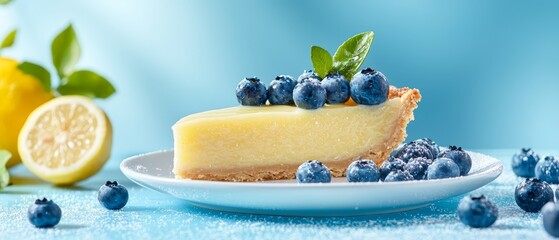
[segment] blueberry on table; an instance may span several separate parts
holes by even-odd
[[[297,83],[291,76],[285,75],[279,75],[271,82],[267,90],[267,96],[268,100],[271,105],[289,105],[293,104],[293,91]]]
[[[429,138],[423,138],[412,141],[418,144],[422,144],[423,145],[430,150],[434,158],[438,157],[440,153],[440,149],[438,145],[434,141]]]
[[[448,158],[438,158],[428,167],[427,174],[427,179],[438,179],[451,178],[460,176],[460,169],[458,165],[452,160]]]
[[[404,167],[404,170],[408,172],[415,180],[419,180],[427,178],[426,177],[427,170],[429,166],[432,162],[432,160],[422,157],[418,157],[420,158],[414,158],[409,160]]]
[[[527,178],[522,181],[515,189],[515,200],[518,206],[525,211],[530,212],[539,212],[546,203],[554,201],[554,197],[552,189],[549,184],[545,182],[535,178]]]
[[[389,84],[385,76],[381,72],[374,70],[370,68],[367,68],[355,74],[352,79],[350,83],[350,93],[351,97],[357,104],[368,105],[376,105],[380,104],[384,102],[388,99],[389,89]]]
[[[559,237],[559,206],[556,204],[552,202],[547,202],[541,210],[544,229],[550,235],[554,237]]]
[[[406,144],[401,144],[393,150],[390,155],[391,158],[395,158],[398,153],[405,145]]]
[[[512,169],[515,174],[520,177],[530,178],[535,176],[535,169],[536,165],[540,159],[540,158],[534,151],[529,148],[522,148],[520,153],[514,154],[512,158]]]
[[[460,170],[460,175],[463,176],[467,175],[471,169],[472,163],[471,157],[460,147],[452,146],[450,146],[447,150],[443,151],[440,155],[442,157],[451,159],[459,166]]]
[[[107,209],[114,210],[118,210],[122,208],[127,204],[129,196],[127,189],[123,186],[119,184],[115,181],[114,182],[108,181],[100,187],[98,194],[98,200],[102,206]]]
[[[426,147],[424,143],[412,142],[409,143],[405,144],[396,155],[396,157],[402,160],[407,163],[410,159],[415,158],[423,157],[429,159],[434,159],[437,157],[433,155],[431,150],[427,147]]]
[[[558,160],[552,156],[547,156],[542,160],[538,161],[535,167],[535,177],[550,184],[558,184],[559,182],[559,160]]]
[[[476,228],[485,228],[490,226],[497,220],[498,214],[498,210],[497,206],[483,195],[478,197],[468,196],[463,198],[460,202],[457,211],[458,216],[461,222],[471,227]]]
[[[342,75],[338,73],[334,74],[329,74],[323,79],[321,83],[322,87],[326,90],[327,94],[326,103],[331,104],[338,104],[345,103],[349,98],[350,85],[348,80]]]
[[[237,99],[240,104],[244,106],[260,106],[266,104],[267,96],[267,92],[266,87],[262,84],[258,78],[254,77],[255,78],[246,78],[240,81],[236,89],[236,93]]]
[[[327,183],[331,182],[331,171],[321,162],[317,160],[309,160],[298,167],[296,174],[296,178],[298,183]]]
[[[394,158],[390,157],[388,160],[384,161],[380,168],[380,178],[383,182],[384,181],[387,175],[391,172],[395,170],[403,170],[406,163],[400,159],[398,158]]]
[[[58,224],[61,218],[62,213],[60,207],[55,203],[51,200],[48,200],[45,198],[41,199],[38,199],[29,207],[27,215],[29,220],[35,227],[40,228],[48,228],[53,227]]]
[[[384,182],[393,182],[406,181],[410,181],[414,180],[413,176],[408,172],[404,170],[405,171],[399,170],[394,170],[388,174],[384,180]]]
[[[297,82],[298,83],[302,83],[303,81],[303,80],[311,78],[321,82],[322,78],[316,74],[313,70],[306,70],[298,77]]]
[[[310,110],[317,109],[325,105],[326,97],[326,90],[321,86],[320,82],[316,81],[304,81],[301,83],[296,85],[293,92],[293,99],[297,107]]]
[[[360,159],[362,160],[357,160],[351,163],[348,167],[346,173],[346,177],[349,182],[377,182],[380,177],[380,173],[378,168],[376,164],[371,160],[365,159]]]

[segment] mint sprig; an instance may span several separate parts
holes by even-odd
[[[331,64],[326,59],[329,55],[328,51],[316,46],[311,46],[311,60],[316,73],[323,77],[329,73],[339,73],[349,80],[358,72],[370,49],[374,36],[374,32],[365,32],[356,35],[350,38],[340,45],[334,55],[330,60]]]
[[[76,66],[79,61],[81,50],[79,42],[73,27],[74,26],[70,25],[55,37],[51,45],[52,62],[60,79],[59,84],[55,89],[61,95],[81,95],[93,98],[107,98],[116,92],[114,86],[104,77],[90,70],[76,70]],[[42,66],[29,62],[23,62],[17,67],[23,72],[33,76],[38,79],[45,90],[51,91],[51,74]]]
[[[5,5],[9,4],[12,0],[0,0],[0,5]]]

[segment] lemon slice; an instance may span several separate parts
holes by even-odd
[[[24,165],[34,174],[47,181],[60,185],[71,184],[87,178],[98,172],[110,156],[112,141],[112,128],[109,120],[103,111],[88,98],[80,96],[63,96],[54,99],[40,106],[31,113],[25,123],[19,135],[18,142],[18,149]]]

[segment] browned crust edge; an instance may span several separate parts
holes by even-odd
[[[418,103],[422,98],[419,90],[406,88],[396,88],[391,85],[389,93],[389,99],[400,97],[404,103],[400,115],[399,120],[394,128],[399,130],[394,132],[390,138],[381,145],[373,147],[367,152],[351,158],[334,161],[323,161],[324,164],[328,166],[332,173],[332,177],[341,177],[345,175],[346,168],[352,161],[362,158],[372,159],[379,166],[388,158],[390,154],[398,145],[404,141],[407,136],[406,127],[409,122],[414,119],[413,114],[414,109],[418,107]],[[293,179],[298,165],[285,164],[287,165],[280,165],[261,167],[230,169],[217,171],[204,169],[192,169],[179,171],[175,172],[176,178],[183,179],[241,182],[250,182],[268,180]]]

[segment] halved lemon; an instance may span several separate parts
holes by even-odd
[[[111,124],[105,113],[89,98],[80,96],[62,96],[49,101],[36,109],[29,115],[19,135],[18,142],[18,149],[24,165],[33,173],[44,180],[60,185],[71,184],[87,178],[98,172],[109,158],[112,144],[112,129]]]

